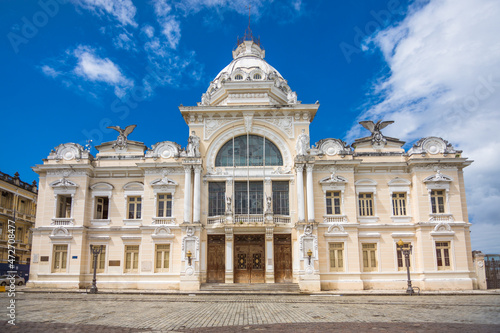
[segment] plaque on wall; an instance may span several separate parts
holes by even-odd
[[[115,266],[120,266],[120,260],[111,260],[110,259],[109,264],[110,267]]]
[[[49,260],[49,256],[41,256],[40,259],[41,262],[48,262]]]

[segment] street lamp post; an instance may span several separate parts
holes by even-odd
[[[98,290],[96,283],[96,277],[97,261],[98,255],[102,252],[103,246],[103,245],[98,246],[100,247],[95,247],[92,245],[90,245],[90,249],[93,256],[93,275],[92,286],[89,291],[90,294],[97,294]]]
[[[407,271],[407,282],[408,286],[406,292],[411,296],[414,292],[413,287],[412,289],[412,284],[410,276],[410,268],[409,270],[410,263],[410,259],[409,257],[412,251],[412,246],[410,243],[409,248],[404,248],[404,242],[400,239],[397,243],[398,248],[404,256],[405,260],[405,264]]]

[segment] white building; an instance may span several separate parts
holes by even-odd
[[[233,61],[217,75],[197,106],[179,108],[191,132],[186,149],[171,141],[158,142],[148,149],[142,142],[127,140],[134,127],[129,127],[113,142],[106,142],[96,147],[98,154],[94,157],[77,143],[60,144],[35,170],[40,176],[39,200],[34,238],[30,282],[32,287],[80,288],[89,285],[92,279],[90,245],[104,245],[104,250],[98,259],[98,284],[100,288],[123,288],[196,290],[205,282],[234,283],[297,283],[302,290],[406,289],[406,267],[395,242],[401,240],[413,249],[410,268],[414,285],[426,290],[451,289],[472,289],[474,278],[463,174],[463,168],[471,163],[442,138],[430,137],[420,140],[407,152],[402,147],[404,142],[385,136],[379,131],[389,123],[363,123],[372,132],[368,137],[357,139],[351,146],[339,139],[323,139],[311,147],[309,140],[309,126],[318,111],[319,104],[301,104],[281,74],[264,60],[265,51],[254,40],[243,40],[233,52]]]

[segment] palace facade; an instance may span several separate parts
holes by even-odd
[[[424,290],[460,290],[473,288],[474,277],[463,171],[471,162],[449,143],[438,137],[424,137],[406,152],[403,141],[382,135],[381,129],[393,122],[362,122],[368,135],[349,144],[339,139],[324,138],[311,147],[308,128],[321,105],[301,103],[281,74],[264,60],[265,53],[258,42],[244,38],[233,52],[233,60],[213,80],[197,106],[178,107],[190,129],[187,147],[168,141],[158,142],[149,148],[141,142],[128,139],[135,126],[119,129],[118,140],[97,145],[98,153],[94,157],[82,146],[72,143],[61,144],[34,170],[40,175],[38,209],[34,237],[30,283],[31,287],[84,288],[92,281],[92,260],[90,246],[103,246],[97,260],[97,279],[99,288],[121,288],[199,290],[201,283],[297,283],[302,291],[384,289],[406,289],[406,262],[395,244],[400,240],[411,250],[410,267],[413,284]]]

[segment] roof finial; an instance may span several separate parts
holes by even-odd
[[[248,26],[248,30],[251,31],[250,25],[251,21],[251,5],[249,5],[247,6],[249,13]]]
[[[249,5],[245,7],[248,9],[248,26],[242,39],[238,38],[237,46],[238,45],[239,45],[245,41],[252,41],[256,44],[260,46],[260,38],[256,38],[254,37],[250,26],[251,24],[251,6],[249,3]]]

